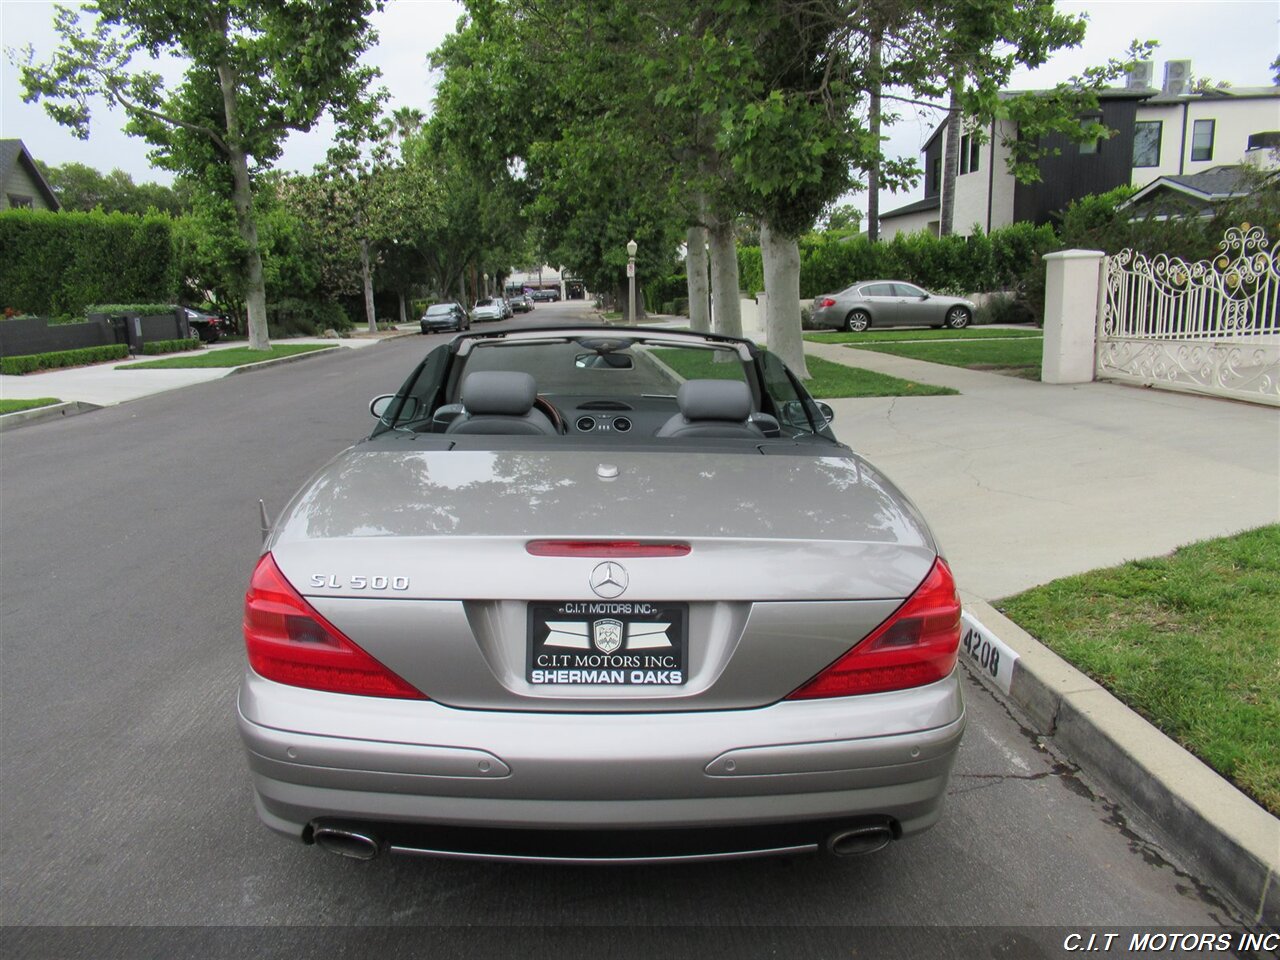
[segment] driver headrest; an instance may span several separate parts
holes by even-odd
[[[746,383],[735,380],[706,380],[688,380],[678,389],[677,402],[682,415],[689,421],[714,420],[746,421],[751,412],[751,393]]]
[[[533,377],[527,373],[514,371],[479,371],[466,375],[461,386],[461,401],[468,414],[475,415],[521,416],[531,411],[536,397],[536,383]]]

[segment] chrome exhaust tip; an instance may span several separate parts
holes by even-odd
[[[372,860],[382,852],[383,846],[376,836],[356,830],[332,825],[317,825],[312,832],[312,842],[321,848],[336,855],[359,860]]]
[[[884,849],[894,838],[893,832],[888,825],[880,824],[847,829],[834,832],[827,838],[826,849],[833,856],[844,857],[872,854]]]

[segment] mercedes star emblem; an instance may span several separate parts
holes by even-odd
[[[599,564],[593,570],[590,577],[590,586],[597,595],[605,599],[613,599],[619,597],[628,587],[628,576],[624,568],[619,564],[607,561]]]

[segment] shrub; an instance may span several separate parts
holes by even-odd
[[[286,298],[268,306],[268,331],[270,337],[305,336],[315,336],[327,329],[334,329],[340,333],[352,329],[353,325],[347,314],[339,304],[328,301],[319,302],[294,298]]]
[[[90,304],[85,307],[85,314],[135,314],[139,316],[145,316],[173,314],[177,308],[175,304],[138,303],[140,304]]]
[[[688,279],[685,273],[671,274],[664,278],[652,281],[643,285],[642,290],[645,303],[662,304],[687,295],[687,289]]]
[[[44,316],[83,315],[86,305],[108,301],[151,301],[176,297],[170,218],[157,214],[139,216],[121,213],[41,211],[18,209],[0,212],[0,248],[6,252],[0,259],[0,288],[9,307]]]
[[[123,344],[110,345],[47,353],[0,358],[0,373],[8,375],[20,375],[38,370],[81,365],[126,358],[128,354],[128,346]]]
[[[200,341],[198,337],[193,337],[188,339],[165,340],[145,342],[142,346],[142,354],[151,355],[164,354],[191,350],[200,348]]]
[[[752,290],[764,290],[763,264],[761,251],[758,246],[738,246],[737,251],[739,274],[739,284],[741,288]],[[804,272],[804,252],[802,248],[802,277]],[[802,296],[804,296],[803,289],[803,278],[802,281]]]

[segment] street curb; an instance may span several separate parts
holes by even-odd
[[[1164,845],[1181,856],[1201,877],[1229,896],[1251,922],[1273,927],[1280,924],[1280,821],[1250,799],[1239,790],[1112,695],[979,598],[962,592],[963,607],[982,627],[1017,653],[1007,694],[980,669],[970,670],[1000,697],[1007,696],[1030,718],[1034,728],[1112,792],[1111,798],[1140,812],[1156,828]]]
[[[48,420],[77,415],[102,408],[99,405],[82,401],[71,401],[42,407],[0,415],[0,432],[19,428]]]
[[[280,365],[291,363],[326,355],[341,354],[344,350],[336,343],[333,347],[300,353],[230,368],[226,376],[230,376],[259,370]]]

